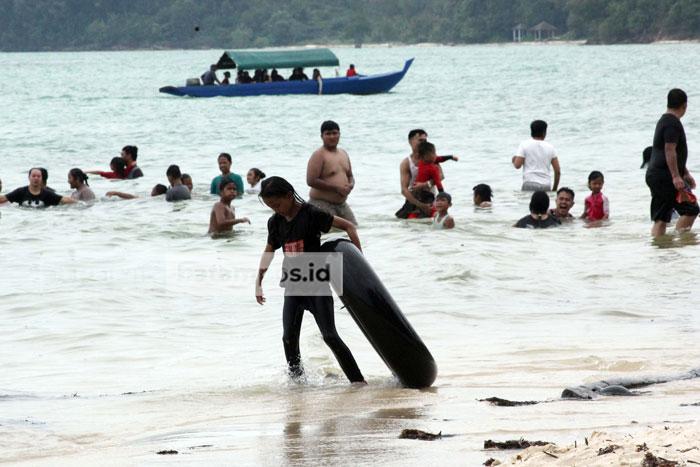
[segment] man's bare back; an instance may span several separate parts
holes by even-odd
[[[309,194],[309,198],[323,200],[335,204],[343,204],[354,186],[354,180],[349,157],[346,151],[337,147],[331,150],[323,146],[314,152],[309,160],[307,168],[307,183],[311,188]]]

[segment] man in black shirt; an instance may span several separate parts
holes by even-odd
[[[32,168],[29,172],[29,185],[15,190],[5,195],[0,195],[0,204],[7,202],[16,203],[22,206],[29,207],[44,207],[53,206],[61,204],[71,204],[77,201],[69,197],[61,196],[52,191],[47,190],[43,185],[44,178],[42,172],[39,168]]]
[[[667,95],[667,111],[661,117],[657,123],[654,136],[651,156],[646,175],[646,182],[650,189],[652,197],[650,209],[651,219],[653,220],[652,235],[658,237],[665,234],[667,225],[671,220],[673,210],[677,211],[680,217],[676,225],[676,230],[681,231],[690,230],[700,210],[694,196],[690,190],[696,187],[695,181],[686,166],[688,154],[686,138],[683,126],[680,120],[685,114],[687,109],[687,94],[680,89],[672,89]]]

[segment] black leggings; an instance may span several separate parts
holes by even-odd
[[[285,353],[291,375],[297,377],[303,375],[299,345],[299,338],[304,310],[308,309],[313,315],[325,342],[332,351],[345,374],[351,382],[363,382],[364,378],[359,369],[349,349],[338,335],[334,322],[333,296],[285,296],[283,308],[283,341]]]

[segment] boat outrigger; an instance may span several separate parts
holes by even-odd
[[[220,85],[201,85],[199,79],[189,79],[184,87],[167,86],[160,88],[159,92],[180,96],[202,97],[231,96],[279,95],[288,94],[341,94],[345,93],[362,95],[388,92],[403,78],[413,62],[412,58],[405,62],[403,69],[399,71],[372,75],[358,75],[350,77],[334,77],[317,80],[307,80],[277,81],[257,83]],[[262,69],[335,66],[339,66],[339,59],[328,49],[303,49],[297,50],[263,51],[226,51],[216,64],[216,70],[223,70],[236,68],[240,71]]]

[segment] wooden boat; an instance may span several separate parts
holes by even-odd
[[[179,96],[204,97],[231,96],[281,95],[290,94],[358,94],[363,95],[387,92],[399,83],[411,66],[413,59],[408,59],[401,71],[369,75],[358,75],[351,77],[333,77],[320,80],[284,81],[244,84],[208,85],[165,86],[158,90],[163,93]],[[339,66],[339,59],[328,49],[303,49],[297,50],[263,51],[226,51],[216,64],[218,70],[232,69],[236,68],[240,71],[262,69],[335,66]],[[200,82],[196,79],[190,81]]]

